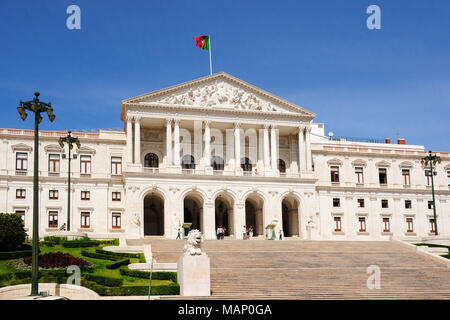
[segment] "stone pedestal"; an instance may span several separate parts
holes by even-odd
[[[178,283],[180,286],[180,296],[211,296],[210,285],[210,259],[204,252],[199,255],[192,255],[187,252],[185,252],[180,258],[177,263],[177,268],[178,276],[177,274]]]

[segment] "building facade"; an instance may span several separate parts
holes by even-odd
[[[77,158],[72,160],[71,187],[71,231],[80,231],[97,238],[161,236],[176,239],[178,228],[185,222],[193,223],[191,227],[202,231],[207,239],[215,239],[217,226],[225,227],[227,236],[242,240],[243,226],[253,226],[255,236],[264,236],[266,225],[275,224],[277,235],[281,229],[285,237],[316,240],[388,240],[391,236],[412,241],[435,234],[430,176],[419,160],[426,155],[423,146],[406,145],[402,139],[395,144],[388,141],[360,142],[331,138],[325,135],[324,124],[313,123],[315,114],[225,73],[218,73],[213,75],[122,101],[121,116],[124,123],[124,131],[75,132],[81,142],[81,149],[74,149]],[[0,212],[16,212],[23,217],[26,229],[31,236],[32,226],[33,176],[33,130],[0,129]],[[40,131],[39,169],[40,185],[39,194],[40,236],[56,231],[67,221],[68,170],[67,151],[58,145],[58,139],[67,132]],[[436,168],[434,177],[438,230],[441,235],[450,235],[450,153],[438,153],[443,161]]]

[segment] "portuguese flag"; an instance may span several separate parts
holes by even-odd
[[[208,36],[202,35],[204,36],[194,37],[193,38],[196,42],[196,46],[204,50],[210,50],[210,41],[209,36]]]

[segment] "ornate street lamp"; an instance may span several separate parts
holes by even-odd
[[[438,233],[437,223],[436,214],[435,198],[434,185],[434,181],[433,177],[435,173],[434,171],[433,173],[433,164],[435,167],[437,163],[441,163],[441,159],[439,156],[433,155],[432,156],[432,151],[429,151],[428,155],[425,157],[421,159],[421,161],[422,165],[426,167],[426,166],[430,165],[430,173],[428,174],[431,176],[432,192],[433,206],[434,218],[435,234],[437,237]],[[426,175],[428,175],[427,173],[426,173],[425,171]]]
[[[33,100],[24,102],[20,100],[20,103],[17,109],[22,120],[26,120],[27,116],[26,110],[33,112],[35,114],[34,147],[34,165],[33,188],[34,189],[33,196],[33,220],[32,243],[32,277],[31,296],[38,296],[38,265],[39,243],[39,211],[38,204],[39,206],[38,191],[38,183],[39,137],[39,124],[42,120],[41,113],[47,113],[50,121],[53,122],[55,118],[52,107],[50,102],[48,103],[41,102],[38,98],[40,94],[39,92],[34,92],[35,97]]]
[[[76,144],[78,149],[79,149],[81,145],[78,137],[72,137],[71,132],[72,131],[68,131],[68,135],[65,137],[60,137],[59,140],[59,144],[63,149],[64,147],[64,143],[67,143],[69,147],[68,162],[68,199],[67,220],[67,231],[70,231],[70,195],[71,167],[71,151],[73,147],[74,142]],[[76,154],[74,154],[74,159],[76,159]]]

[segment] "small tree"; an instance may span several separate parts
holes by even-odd
[[[26,233],[24,229],[24,225],[21,217],[15,214],[4,213],[0,213],[0,251],[13,251],[18,249],[22,245],[26,238]]]

